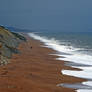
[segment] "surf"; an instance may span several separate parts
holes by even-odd
[[[82,48],[76,48],[71,45],[73,44],[69,45],[64,45],[63,42],[54,38],[50,38],[43,36],[41,36],[35,33],[28,33],[28,35],[36,40],[40,40],[39,41],[44,43],[44,46],[52,49],[57,51],[57,54],[54,54],[60,57],[55,59],[60,60],[69,61],[71,64],[70,65],[68,64],[65,65],[81,69],[81,71],[64,70],[60,71],[65,75],[66,75],[82,78],[92,80],[92,73],[91,75],[92,69],[92,56],[90,54],[86,54],[80,51],[82,50],[82,51],[86,49]],[[90,80],[89,82],[85,82],[85,84],[85,85],[90,86],[92,82]],[[81,92],[82,89],[79,89],[76,91]],[[82,83],[83,85],[84,83],[84,82]],[[63,56],[64,58],[61,57]],[[89,92],[88,90],[87,92]]]

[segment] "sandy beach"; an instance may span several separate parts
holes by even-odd
[[[21,53],[17,55],[13,55],[13,56],[10,63],[9,64],[4,66],[0,66],[0,92],[75,92],[75,90],[73,89],[56,86],[61,83],[75,83],[79,82],[80,83],[84,81],[84,80],[79,78],[63,75],[61,72],[62,69],[77,70],[77,69],[72,68],[68,66],[64,66],[64,61],[62,61],[56,60],[57,56],[51,55],[48,54],[52,54],[57,53],[53,50],[45,47],[40,47],[44,44],[38,41],[34,40],[31,38],[27,36],[28,41],[25,43],[20,44],[19,49],[21,52]]]

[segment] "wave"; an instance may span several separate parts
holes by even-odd
[[[69,61],[75,63],[74,67],[72,64],[71,67],[79,68],[83,70],[81,71],[77,71],[67,70],[63,70],[61,71],[63,74],[72,76],[79,77],[87,79],[92,79],[92,73],[91,75],[92,69],[92,65],[91,67],[92,63],[92,56],[88,54],[86,54],[80,51],[82,50],[82,51],[86,49],[82,48],[75,48],[71,45],[72,46],[68,45],[70,46],[66,45],[64,45],[61,41],[57,40],[54,38],[49,39],[49,38],[42,36],[37,35],[39,34],[32,33],[28,33],[29,36],[44,43],[45,46],[49,48],[51,48],[57,51],[58,53],[57,55],[61,57],[59,58],[56,59],[61,60]],[[92,82],[89,82],[90,83],[86,85],[91,85],[89,84],[92,83]],[[81,92],[79,89],[78,92]],[[62,58],[63,55],[64,58]],[[77,65],[78,63],[78,67]],[[86,84],[86,82],[84,83]],[[86,92],[88,92],[87,90]]]
[[[51,48],[55,50],[60,54],[57,55],[61,56],[60,55],[65,57],[67,58],[58,58],[59,60],[62,59],[66,61],[69,61],[77,63],[85,64],[92,65],[92,56],[90,55],[84,54],[79,51],[84,50],[83,48],[74,48],[73,46],[69,46],[61,45],[63,43],[61,42],[60,41],[55,39],[55,38],[48,39],[47,37],[40,36],[36,34],[32,33],[29,33],[29,36],[33,37],[34,39],[39,40],[44,43],[45,46],[49,48]],[[62,53],[67,53],[63,55]]]

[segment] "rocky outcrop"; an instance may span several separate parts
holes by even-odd
[[[19,54],[19,50],[17,49],[19,45],[22,41],[26,41],[26,38],[23,36],[19,34],[14,32],[10,32],[9,30],[2,26],[0,26],[0,65],[4,65],[8,63],[10,58],[11,58],[13,53],[17,54],[18,52]]]

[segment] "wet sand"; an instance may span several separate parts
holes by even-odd
[[[56,60],[54,59],[58,57],[57,56],[49,55],[50,54],[57,53],[54,50],[46,48],[47,47],[41,47],[43,44],[38,41],[34,40],[31,38],[27,37],[28,41],[29,42],[23,43],[19,46],[21,53],[22,54],[14,55],[13,56],[11,60],[11,61],[12,62],[5,66],[0,66],[0,92],[75,92],[75,90],[68,88],[61,87],[57,86],[58,84],[63,83],[75,83],[79,82],[79,83],[84,81],[84,79],[82,79],[74,77],[63,75],[61,74],[61,70],[64,69],[74,70],[78,70],[79,69],[75,69],[68,66],[65,66],[64,63],[66,61],[62,61]]]

